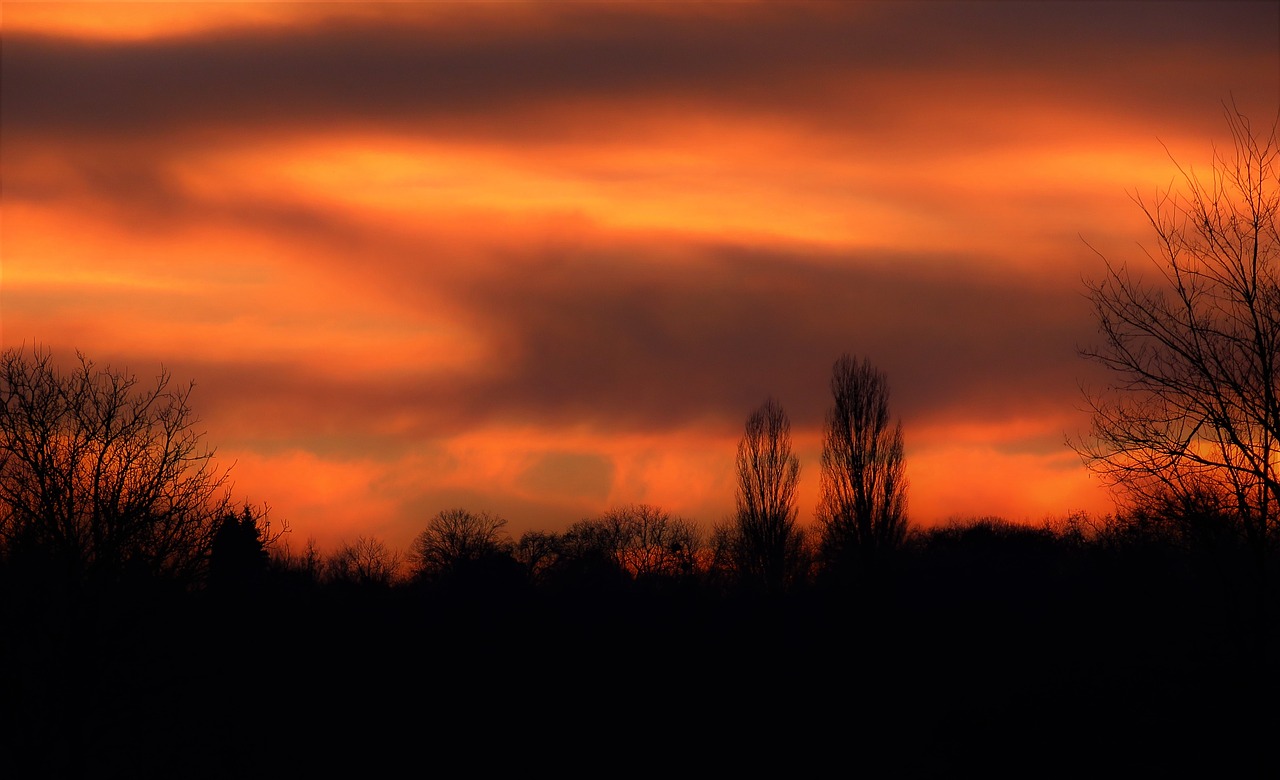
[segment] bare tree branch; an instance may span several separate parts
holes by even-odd
[[[1093,424],[1088,435],[1071,442],[1088,466],[1134,502],[1157,501],[1173,496],[1198,497],[1209,491],[1231,495],[1245,533],[1262,551],[1274,535],[1280,486],[1276,470],[1280,439],[1280,373],[1280,239],[1276,219],[1280,204],[1279,151],[1274,123],[1267,133],[1255,134],[1246,117],[1233,107],[1224,108],[1233,143],[1231,153],[1214,152],[1212,170],[1206,178],[1179,164],[1176,183],[1149,200],[1133,196],[1155,234],[1154,248],[1145,255],[1155,273],[1141,276],[1105,259],[1103,277],[1087,284],[1102,343],[1081,350],[1081,355],[1111,370],[1112,383],[1101,389],[1084,389]]]

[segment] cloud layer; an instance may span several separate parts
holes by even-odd
[[[831,4],[533,3],[126,5],[21,4],[5,9],[0,142],[4,156],[3,346],[38,343],[150,375],[161,364],[197,382],[196,403],[241,492],[323,546],[369,534],[403,547],[436,511],[457,505],[504,514],[514,530],[555,530],[616,504],[647,501],[710,526],[733,509],[733,453],[745,417],[770,394],[790,413],[803,461],[801,518],[816,502],[820,432],[831,365],[844,352],[868,357],[887,373],[906,437],[913,518],[925,524],[965,515],[1000,514],[1018,520],[1110,506],[1063,440],[1081,425],[1077,384],[1099,378],[1075,353],[1094,333],[1081,280],[1100,269],[1094,250],[1140,261],[1145,222],[1130,196],[1169,184],[1172,160],[1203,165],[1225,138],[1224,100],[1266,122],[1280,94],[1280,10],[1253,3],[938,3]]]

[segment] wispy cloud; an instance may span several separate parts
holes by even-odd
[[[1221,102],[1230,98],[1267,121],[1280,93],[1280,10],[1251,3],[891,3],[463,3],[95,5],[95,13],[63,14],[58,3],[6,5],[3,58],[4,260],[1,295],[4,346],[36,341],[149,373],[161,364],[197,381],[196,399],[210,435],[251,500],[266,500],[302,534],[330,541],[370,532],[404,545],[434,511],[459,503],[509,514],[515,529],[558,527],[615,503],[649,500],[709,525],[732,508],[732,455],[745,416],[769,394],[791,414],[804,463],[801,515],[809,514],[818,483],[817,450],[831,364],[845,351],[869,357],[889,374],[894,410],[905,419],[913,517],[925,523],[956,514],[1003,514],[1019,519],[1108,504],[1061,441],[1079,423],[1077,384],[1089,369],[1074,352],[1093,332],[1080,282],[1098,263],[1090,246],[1137,257],[1144,224],[1128,193],[1166,184],[1173,173],[1167,153],[1202,161],[1222,137]]]

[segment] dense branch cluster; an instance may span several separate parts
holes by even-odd
[[[887,377],[865,359],[860,363],[847,354],[834,365],[831,384],[834,403],[828,414],[822,457],[822,476],[820,504],[817,515],[824,532],[824,556],[847,566],[854,557],[864,561],[899,547],[907,531],[905,462],[901,423],[890,420]]]
[[[116,577],[127,571],[184,579],[194,577],[202,567],[221,519],[232,512],[227,473],[216,468],[212,451],[203,447],[189,400],[191,386],[175,387],[168,372],[162,372],[151,387],[143,387],[133,375],[96,366],[82,355],[72,369],[63,373],[54,363],[50,351],[6,350],[0,358],[0,547],[12,556],[39,556],[80,578]]]
[[[1081,352],[1107,368],[1114,380],[1109,387],[1086,394],[1094,418],[1091,435],[1075,444],[1087,464],[1138,503],[1227,506],[1235,528],[1250,539],[1260,555],[1275,541],[1280,500],[1280,401],[1277,384],[1280,380],[1280,156],[1275,128],[1256,134],[1244,116],[1230,109],[1226,114],[1233,136],[1233,155],[1216,154],[1208,180],[1181,166],[1181,189],[1160,192],[1153,201],[1135,198],[1155,233],[1155,249],[1148,258],[1155,273],[1138,274],[1125,265],[1105,261],[1105,274],[1089,287],[1102,342]]]

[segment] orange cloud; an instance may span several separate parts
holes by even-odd
[[[909,511],[913,521],[924,527],[939,525],[951,519],[996,516],[1014,522],[1038,523],[1049,518],[1061,518],[1072,512],[1085,512],[1097,518],[1115,511],[1114,499],[1097,479],[1083,470],[1078,457],[1070,451],[1050,454],[1011,454],[982,444],[948,445],[939,443],[922,451],[918,449],[908,459],[908,473],[912,486]]]
[[[457,504],[502,513],[516,530],[555,529],[618,504],[647,502],[710,526],[733,510],[733,453],[744,417],[770,393],[791,413],[803,461],[800,519],[809,520],[818,494],[818,446],[831,362],[848,350],[886,369],[907,439],[912,517],[926,523],[966,514],[1032,519],[1080,508],[1104,511],[1109,502],[1060,439],[1075,425],[1076,380],[1089,375],[1074,351],[1093,331],[1081,283],[1099,261],[1082,237],[1109,255],[1130,256],[1147,226],[1128,193],[1167,184],[1173,172],[1164,148],[1199,165],[1219,131],[1218,102],[1229,93],[1251,107],[1275,100],[1276,8],[1258,4],[1187,4],[1178,15],[1144,4],[1106,5],[1100,21],[1058,4],[404,4],[6,4],[4,8],[3,344],[35,341],[148,373],[162,364],[198,384],[194,401],[250,500],[268,502],[299,534],[334,542],[367,532],[406,545],[431,514]]]
[[[304,19],[313,24],[333,19],[375,18],[383,14],[378,3],[340,4],[297,2],[184,2],[143,3],[114,0],[80,0],[76,2],[21,2],[4,4],[2,17],[6,30],[13,33],[29,33],[108,41],[131,41],[207,34],[212,31],[258,29],[287,29]]]

